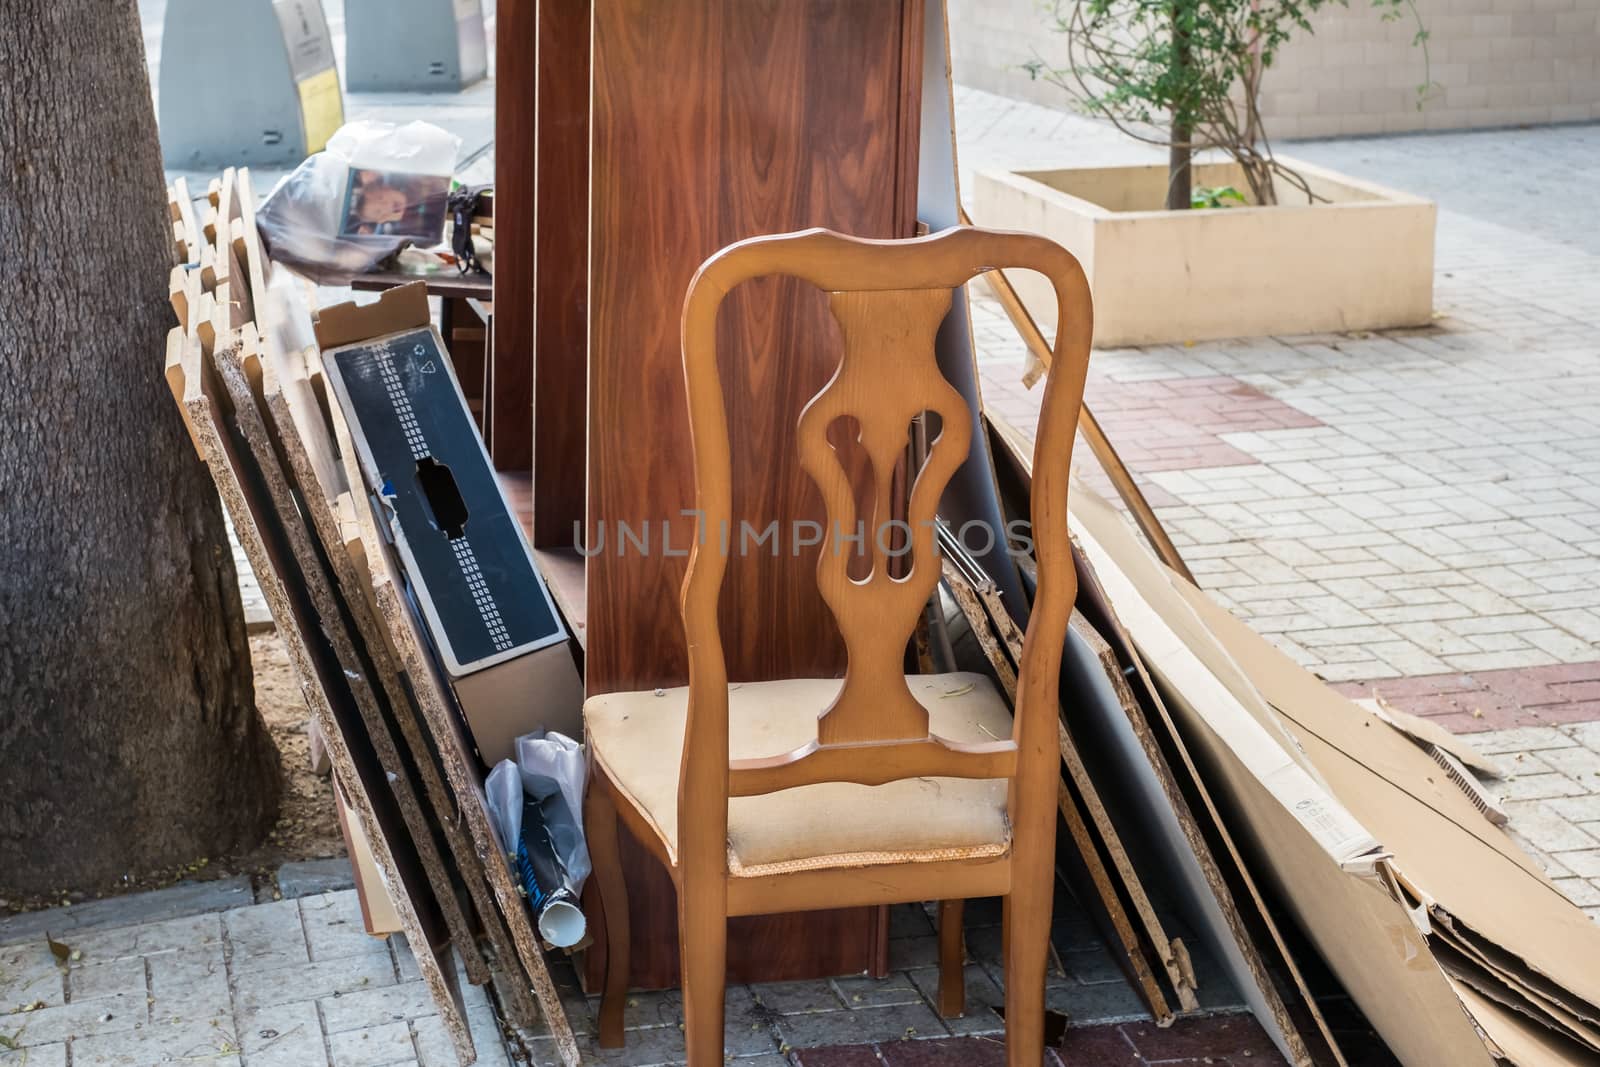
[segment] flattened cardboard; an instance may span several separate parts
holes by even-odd
[[[491,768],[501,760],[514,758],[514,741],[537,728],[554,730],[576,739],[582,737],[583,683],[567,645],[563,643],[525,654],[493,667],[453,680],[452,684],[483,762]]]
[[[1424,752],[1365,710],[1324,685],[1235,618],[1190,587],[1181,592],[1300,739],[1307,752],[1359,820],[1381,836],[1401,877],[1465,928],[1520,958],[1529,967],[1593,1006],[1600,1003],[1600,928],[1562,894],[1532,859],[1504,832],[1488,822]]]
[[[1495,761],[1479,752],[1467,739],[1453,734],[1426,718],[1408,713],[1378,696],[1367,699],[1361,699],[1354,701],[1423,747],[1434,746],[1447,753],[1475,772],[1491,778],[1505,778],[1504,769]]]
[[[375,302],[363,305],[348,302],[320,309],[316,314],[314,330],[317,344],[322,351],[374,337],[428,325],[431,321],[425,281],[417,281],[384,291]]]
[[[1080,483],[1073,485],[1072,528],[1147,663],[1167,686],[1181,691],[1190,705],[1206,708],[1208,726],[1256,778],[1273,792],[1338,867],[1369,877],[1383,852],[1376,838],[1345,809],[1315,775],[1297,745],[1225,655],[1204,659],[1189,642],[1200,628],[1186,620],[1193,617],[1165,578],[1164,568],[1136,542],[1131,541],[1121,519],[1104,500]],[[1124,603],[1144,609],[1131,619]],[[1204,652],[1206,641],[1195,642]]]
[[[1074,485],[1070,511],[1073,529],[1125,626],[1139,646],[1192,750],[1197,751],[1261,865],[1316,947],[1381,1036],[1406,1067],[1488,1064],[1493,1060],[1405,907],[1385,882],[1384,854],[1371,834],[1286,751],[1271,753],[1283,730],[1268,731],[1186,641],[1212,644],[1162,567],[1104,501],[1080,484]]]
[[[1595,1067],[1600,1064],[1600,1059],[1577,1043],[1561,1037],[1547,1028],[1484,996],[1463,983],[1455,982],[1456,991],[1482,1029],[1486,1038],[1502,1057],[1518,1067]]]

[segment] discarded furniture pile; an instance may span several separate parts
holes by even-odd
[[[1138,527],[1137,534],[1115,507],[1035,465],[1033,435],[984,409],[979,389],[966,285],[979,268],[1032,355],[1026,379],[1081,392],[1088,301],[1066,301],[1050,344],[992,259],[937,281],[901,265],[909,289],[805,283],[830,278],[856,242],[793,233],[813,227],[884,240],[895,256],[957,246],[985,236],[962,232],[943,3],[652,6],[598,1],[501,10],[492,373],[481,375],[493,429],[486,454],[419,286],[323,310],[313,318],[296,284],[259,249],[248,172],[226,172],[201,203],[173,189],[173,290],[179,325],[166,350],[166,374],[294,661],[325,742],[356,855],[371,854],[367,904],[390,903],[466,1063],[474,1056],[456,992],[456,955],[468,981],[493,984],[512,1027],[544,1026],[564,1062],[579,1058],[546,967],[545,945],[491,820],[484,774],[520,734],[541,726],[578,734],[586,696],[596,766],[587,828],[597,874],[583,895],[590,922],[578,974],[590,993],[604,991],[598,1043],[625,1042],[621,1005],[628,989],[668,987],[684,977],[691,1062],[716,1063],[721,970],[751,983],[887,971],[887,905],[922,885],[880,849],[852,862],[885,879],[806,870],[819,851],[831,856],[814,818],[760,862],[737,841],[732,805],[777,798],[787,788],[866,788],[908,770],[924,779],[960,778],[930,722],[884,678],[971,678],[922,696],[952,708],[979,691],[1000,713],[945,741],[988,771],[1010,778],[1026,751],[1044,745],[1056,824],[1046,859],[1103,938],[1158,1027],[1200,1008],[1205,956],[1243,999],[1288,1063],[1523,1066],[1600,1063],[1600,933],[1507,834],[1475,776],[1494,767],[1443,730],[1336,694],[1206,598],[1087,406],[1071,416]],[[1019,930],[1048,929],[1049,898],[1013,870],[1039,863],[1039,827],[966,843],[922,872],[949,875],[940,901],[941,1011],[964,1012],[960,896],[1007,895]],[[707,320],[684,300],[743,240],[807,243],[801,281],[737,275]],[[841,515],[906,525],[903,546],[938,547],[936,576],[874,545],[876,530],[841,564],[792,539]],[[769,686],[809,686],[802,709],[815,729],[784,753],[747,751],[733,742]],[[735,538],[754,537],[712,584],[686,581],[708,487]],[[837,403],[847,358],[893,350],[903,390],[849,385],[847,403],[820,429],[803,422],[812,405]],[[863,650],[890,695],[881,717],[849,714],[817,727]],[[1032,1041],[1045,945],[1024,945],[1007,993]],[[695,680],[728,689],[721,736],[688,718]],[[918,618],[854,600],[880,567]],[[793,112],[749,118],[728,99],[803,101]],[[1043,700],[1050,735],[1003,736],[1007,712],[1033,722]],[[885,821],[931,834],[920,799],[884,813]],[[842,743],[885,744],[883,767],[865,770]],[[1066,463],[1067,440],[1040,438],[1039,464]],[[709,374],[688,340],[716,336]],[[684,881],[684,855],[715,882]],[[680,762],[686,733],[712,741]]]

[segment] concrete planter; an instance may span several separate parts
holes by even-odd
[[[1304,195],[1280,181],[1278,206],[1162,211],[1167,177],[1166,166],[1084,167],[1043,171],[979,173],[975,186],[974,216],[981,226],[1037,232],[1060,242],[1083,262],[1094,296],[1096,345],[1112,347],[1231,337],[1345,331],[1421,325],[1431,322],[1436,208],[1432,202],[1281,157],[1327,202],[1305,203]],[[1054,323],[1054,298],[1043,279],[1029,272],[1012,272],[1015,286],[1037,319]],[[1249,189],[1238,166],[1230,162],[1195,166],[1195,185]]]

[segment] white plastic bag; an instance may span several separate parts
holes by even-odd
[[[491,770],[484,786],[490,814],[500,844],[528,893],[541,935],[556,947],[567,948],[579,944],[587,932],[578,898],[592,867],[582,829],[582,801],[586,768],[581,745],[564,735],[540,730],[516,740],[517,761],[503,760]]]
[[[431,246],[442,241],[451,178],[460,148],[460,139],[432,124],[416,121],[403,125],[362,119],[339,128],[323,151],[313,155],[278,183],[256,214],[262,239],[271,257],[322,285],[343,285],[408,245]]]

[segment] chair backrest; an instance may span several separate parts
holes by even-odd
[[[689,655],[689,710],[680,788],[680,818],[726,816],[726,799],[830,780],[875,785],[912,776],[1015,778],[1030,759],[1055,771],[1059,666],[1076,588],[1066,523],[1067,480],[1093,329],[1088,286],[1078,262],[1064,248],[1040,236],[959,228],[912,240],[884,241],[852,238],[821,229],[751,239],[728,246],[705,262],[689,286],[681,324],[700,527],[682,590],[682,611]],[[819,547],[818,583],[848,650],[846,674],[836,700],[819,714],[817,740],[788,754],[728,762],[728,683],[718,623],[718,599],[733,539],[726,534],[731,515],[730,440],[716,353],[717,312],[726,294],[747,280],[768,275],[795,276],[824,290],[843,337],[843,354],[834,376],[798,416],[799,462],[819,487],[830,524]],[[944,487],[968,455],[973,419],[966,401],[938,370],[934,340],[958,287],[984,271],[1003,267],[1036,270],[1052,281],[1059,306],[1054,365],[1047,381],[1036,442],[1031,519],[1039,586],[1024,643],[1013,737],[980,744],[960,744],[930,734],[928,714],[910,693],[903,667],[907,643],[941,575],[934,521]],[[852,577],[843,538],[858,533],[858,493],[829,436],[830,427],[852,418],[871,473],[864,543],[872,567],[866,577]],[[905,520],[888,524],[897,468],[906,455],[915,416],[935,412],[942,427],[911,487]],[[704,839],[715,844],[722,835],[707,825]]]

